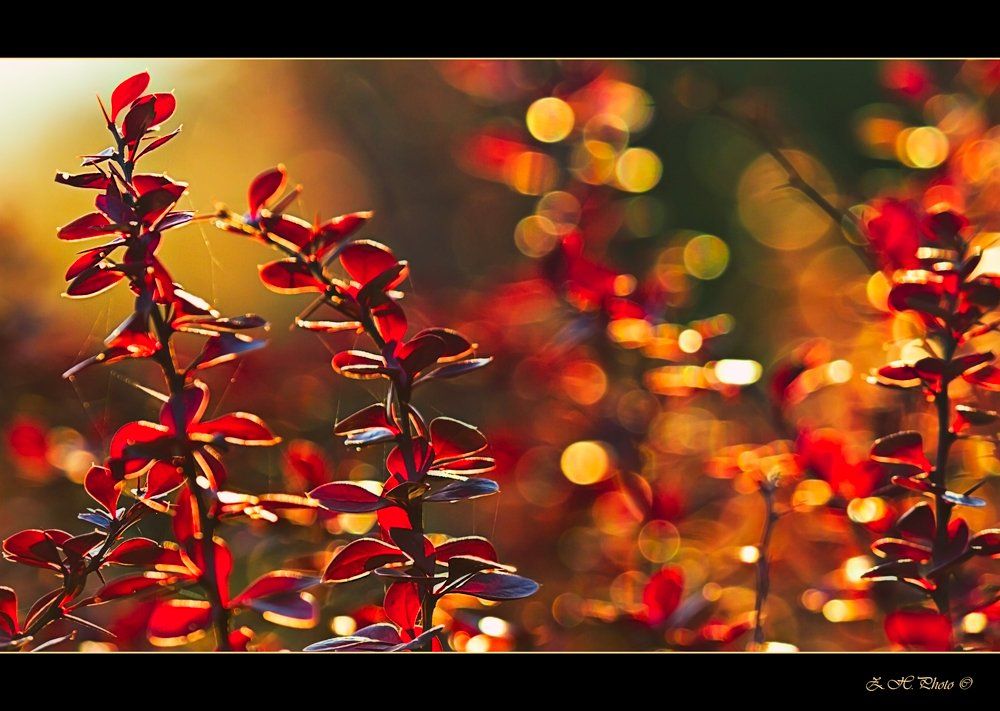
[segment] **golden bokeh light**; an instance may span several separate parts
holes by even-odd
[[[549,253],[558,243],[558,237],[556,225],[548,217],[536,214],[525,217],[518,222],[514,232],[514,240],[518,249],[528,257],[539,258]]]
[[[847,508],[847,512],[850,519],[857,523],[870,523],[881,519],[886,513],[886,504],[884,500],[878,497],[865,497],[863,498],[855,498],[850,501]]]
[[[561,471],[568,480],[575,484],[583,486],[594,484],[599,482],[611,475],[612,461],[607,448],[603,443],[592,441],[578,441],[570,445],[563,451],[560,461]]]
[[[949,142],[947,136],[938,128],[931,126],[924,126],[906,129],[897,136],[896,143],[896,150],[898,159],[909,167],[925,169],[935,168],[943,163],[947,158],[949,150]]]
[[[572,132],[575,120],[574,112],[570,105],[561,99],[554,97],[546,97],[537,100],[531,104],[526,113],[526,124],[529,131],[534,138],[545,143],[555,143],[563,140]]]
[[[696,353],[700,350],[703,344],[703,337],[698,331],[691,329],[686,329],[679,334],[678,339],[678,347],[685,353],[691,354]]]
[[[641,193],[649,191],[659,183],[662,175],[662,163],[657,155],[648,149],[632,147],[625,150],[617,159],[615,170],[615,174],[618,183],[624,190],[634,193]]]
[[[684,266],[691,275],[702,280],[712,280],[721,276],[728,266],[730,255],[729,247],[723,240],[713,235],[703,234],[692,238],[686,244],[683,251]]]
[[[647,523],[640,531],[638,538],[638,548],[643,557],[654,563],[666,563],[677,555],[681,544],[681,536],[676,526],[667,520],[654,520]]]

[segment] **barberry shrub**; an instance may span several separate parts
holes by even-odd
[[[886,560],[862,575],[868,580],[897,582],[915,591],[925,603],[895,611],[886,617],[886,634],[897,644],[927,650],[947,650],[962,646],[955,638],[953,621],[990,604],[986,591],[977,586],[978,575],[965,569],[973,559],[1000,555],[1000,529],[972,531],[960,512],[965,507],[986,507],[986,500],[973,494],[987,481],[983,478],[960,491],[952,490],[954,480],[968,476],[957,471],[950,450],[959,439],[982,437],[1000,416],[994,411],[983,407],[978,392],[1000,391],[1000,370],[993,364],[994,354],[980,346],[981,338],[997,329],[996,309],[1000,303],[1000,277],[981,261],[981,250],[974,245],[978,230],[966,218],[949,209],[921,215],[903,203],[885,204],[867,227],[876,237],[890,231],[897,236],[890,245],[880,241],[884,253],[896,254],[887,303],[893,312],[914,314],[924,332],[925,351],[912,360],[890,362],[873,373],[869,382],[886,388],[919,391],[932,407],[937,423],[936,444],[929,458],[920,431],[894,432],[873,443],[870,458],[891,469],[891,482],[903,492],[921,495],[926,499],[909,507],[895,523],[896,535],[874,541],[872,550]],[[960,380],[965,382],[965,396],[959,403],[953,393]]]
[[[375,352],[351,348],[333,355],[332,370],[349,379],[385,381],[385,398],[335,423],[334,431],[348,446],[362,448],[378,444],[392,444],[385,461],[386,479],[380,486],[369,487],[354,481],[329,481],[308,493],[323,509],[340,513],[376,513],[380,536],[358,538],[337,551],[322,576],[325,583],[343,583],[373,574],[386,580],[383,606],[389,622],[367,626],[348,636],[336,637],[308,646],[307,651],[389,651],[446,648],[444,629],[434,624],[436,602],[448,594],[460,593],[495,602],[533,595],[539,585],[500,562],[494,546],[484,537],[430,538],[424,528],[424,506],[455,503],[498,493],[498,483],[482,476],[496,467],[486,438],[475,426],[444,416],[428,421],[412,403],[415,390],[435,381],[457,377],[488,365],[493,359],[476,355],[477,346],[455,330],[437,327],[412,333],[400,300],[410,268],[385,245],[371,240],[350,240],[373,216],[361,211],[314,224],[285,213],[300,189],[285,191],[287,173],[281,165],[257,175],[248,188],[248,211],[240,216],[221,206],[215,223],[219,228],[254,239],[282,253],[285,257],[259,267],[260,279],[269,290],[285,294],[316,294],[313,303],[295,320],[299,328],[324,334],[349,333],[366,334]],[[337,320],[307,320],[323,306],[334,312]],[[343,276],[334,276],[333,265],[339,265]]]
[[[318,576],[290,569],[267,572],[237,595],[229,593],[232,553],[218,531],[221,520],[241,518],[274,521],[280,508],[316,508],[315,500],[280,494],[250,495],[233,491],[222,457],[229,448],[271,446],[280,441],[258,416],[240,411],[206,419],[210,390],[202,378],[206,371],[249,354],[266,344],[255,334],[268,326],[262,317],[251,314],[226,317],[176,282],[157,254],[167,232],[204,217],[176,208],[188,185],[166,175],[139,172],[139,160],[176,138],[180,128],[164,134],[160,128],[174,113],[176,102],[172,93],[147,93],[150,77],[144,72],[125,80],[112,93],[109,109],[99,100],[112,145],[84,156],[82,174],[57,173],[56,182],[97,192],[93,210],[57,230],[59,239],[70,241],[104,238],[101,245],[84,249],[66,272],[68,298],[88,298],[125,283],[134,296],[134,309],[105,340],[105,349],[66,370],[65,378],[85,377],[87,368],[133,359],[151,362],[159,371],[158,383],[135,386],[159,404],[158,420],[126,422],[111,438],[107,459],[87,472],[83,486],[97,504],[78,515],[91,528],[77,534],[58,529],[27,529],[3,540],[3,556],[10,561],[51,571],[59,585],[33,603],[22,617],[16,595],[10,587],[0,587],[0,649],[40,648],[63,641],[75,632],[38,644],[43,629],[58,621],[95,627],[82,616],[88,608],[123,598],[156,596],[146,629],[149,640],[160,647],[185,644],[213,630],[218,650],[245,649],[253,636],[252,628],[232,624],[235,616],[245,610],[257,610],[269,621],[301,628],[317,623],[316,601],[305,589],[320,583]],[[173,539],[160,541],[130,534],[139,522],[150,515],[170,515]],[[124,566],[139,571],[108,579],[111,572]]]

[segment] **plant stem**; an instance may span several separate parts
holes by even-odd
[[[849,244],[870,269],[874,266],[871,255],[863,245],[867,240],[856,216],[848,210],[841,209],[834,205],[803,177],[801,173],[761,127],[745,119],[722,107],[715,107],[714,112],[743,129],[747,133],[770,155],[787,175],[789,187],[797,190],[826,213],[845,235]],[[863,240],[862,244],[850,239],[846,225],[850,225],[850,230],[854,236]]]
[[[98,551],[90,560],[85,568],[75,577],[64,577],[62,594],[54,598],[48,605],[43,614],[37,617],[31,625],[6,643],[0,646],[0,651],[12,651],[20,649],[23,645],[49,625],[63,618],[64,614],[62,603],[79,595],[83,590],[90,575],[96,572],[103,563],[112,546],[127,527],[123,520],[128,518],[128,511],[122,520],[115,520],[106,532],[105,538]]]
[[[216,636],[217,651],[231,651],[229,640],[230,612],[220,595],[215,557],[214,535],[217,521],[211,514],[212,499],[209,492],[198,483],[198,467],[191,452],[187,451],[188,441],[181,425],[185,420],[183,400],[181,396],[185,386],[185,375],[177,366],[170,341],[173,331],[166,322],[158,306],[154,305],[151,310],[151,319],[161,346],[154,357],[162,369],[171,397],[175,403],[174,420],[178,427],[177,437],[180,445],[185,448],[183,471],[191,493],[195,498],[201,534],[199,542],[203,564],[199,582],[211,605],[214,632]]]
[[[765,633],[763,623],[763,609],[768,597],[770,584],[769,555],[770,544],[774,526],[779,518],[774,509],[775,497],[775,488],[770,481],[765,479],[760,486],[760,491],[764,501],[766,516],[761,538],[758,548],[758,555],[756,573],[756,588],[754,630],[754,645],[759,647],[765,643]]]
[[[937,449],[935,465],[931,478],[933,484],[941,490],[947,488],[946,470],[951,446],[955,440],[955,436],[951,429],[951,405],[948,391],[951,379],[947,374],[956,348],[955,340],[948,335],[944,348],[943,359],[944,363],[940,388],[934,399],[937,416]],[[936,492],[935,497],[935,537],[932,550],[932,559],[936,567],[944,563],[943,556],[948,552],[949,544],[948,528],[952,509],[952,505]],[[937,586],[933,598],[939,612],[950,619],[950,571],[944,570],[936,582]]]
[[[307,267],[312,275],[326,286],[326,291],[301,313],[310,314],[323,302],[345,317],[359,321],[364,331],[380,351],[384,349],[386,342],[379,332],[369,310],[363,307],[357,315],[345,311],[340,304],[329,298],[335,293],[335,284],[319,261],[306,258],[299,252],[270,237],[265,230],[260,230],[259,235],[267,243]],[[415,480],[420,473],[416,465],[410,421],[409,393],[394,385],[391,391],[395,423],[400,433],[397,439],[409,480]],[[421,623],[424,630],[431,628],[436,601],[433,591],[433,583],[420,583],[421,607]],[[406,511],[415,531],[422,534],[424,530],[423,507],[419,498],[407,504]]]

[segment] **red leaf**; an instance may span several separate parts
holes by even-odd
[[[186,575],[191,574],[191,570],[176,547],[165,547],[150,539],[139,537],[126,540],[119,545],[105,558],[107,562],[120,565],[146,567],[153,569],[159,572],[168,572]]]
[[[143,499],[149,500],[154,499],[172,491],[180,486],[184,481],[183,469],[163,461],[154,464],[147,474],[146,486],[143,492]]]
[[[133,160],[137,160],[142,156],[157,149],[171,140],[181,132],[182,128],[180,126],[173,131],[157,138],[151,141],[140,150],[136,154]]]
[[[116,121],[117,117],[121,110],[128,106],[134,101],[139,98],[148,86],[151,78],[147,72],[142,72],[124,80],[114,89],[111,99],[111,112],[109,117],[112,122]]]
[[[169,430],[161,425],[143,421],[137,421],[125,424],[113,435],[109,449],[109,455],[112,460],[120,460],[123,469],[122,475],[126,477],[141,471],[153,457],[146,453],[155,451],[162,442],[165,447],[169,440]]]
[[[222,437],[227,443],[246,446],[266,446],[276,444],[281,441],[279,437],[274,436],[262,420],[255,415],[243,412],[235,412],[189,427],[189,434],[204,434],[213,438]]]
[[[445,563],[454,556],[472,556],[486,560],[497,562],[499,558],[494,547],[487,539],[476,536],[453,538],[438,546],[435,551],[435,557],[440,562]]]
[[[94,465],[90,468],[84,479],[84,488],[91,497],[105,508],[114,518],[120,493],[120,489],[110,470],[104,467]]]
[[[418,615],[421,611],[421,605],[420,588],[415,582],[398,581],[390,585],[385,595],[383,605],[388,619],[404,630],[411,630],[415,627]]]
[[[267,597],[300,592],[321,583],[319,578],[299,572],[288,570],[277,570],[265,574],[249,585],[245,590],[232,600],[232,607],[242,606]]]
[[[363,286],[397,264],[397,259],[388,247],[374,241],[362,240],[346,246],[340,254],[340,261],[345,270],[352,279]],[[397,285],[402,279],[387,285],[383,289],[390,289]]]
[[[984,529],[971,538],[969,542],[969,547],[978,554],[996,557],[1000,554],[1000,529]]]
[[[268,215],[261,219],[261,227],[268,232],[293,246],[298,250],[304,248],[310,241],[313,235],[313,229],[311,224],[299,218],[287,215]]]
[[[268,341],[252,338],[244,334],[224,332],[208,339],[202,351],[188,367],[189,370],[204,370],[225,363],[243,355],[266,346]]]
[[[374,404],[356,412],[335,424],[334,433],[340,436],[348,436],[371,429],[388,429],[396,431],[395,425],[389,421],[385,407],[380,404]]]
[[[200,381],[196,381],[185,387],[180,394],[172,396],[161,408],[159,418],[162,425],[167,428],[168,433],[173,434],[187,431],[192,424],[200,421],[207,408],[209,400],[209,393],[207,385]],[[182,415],[182,421],[178,424],[175,417],[179,410]]]
[[[175,540],[186,548],[190,548],[190,544],[200,535],[200,525],[196,499],[191,494],[189,488],[185,487],[177,497],[172,524]]]
[[[655,626],[663,624],[671,617],[678,606],[683,592],[684,580],[682,569],[676,566],[666,566],[652,576],[647,583],[643,591],[643,602],[646,606],[645,618],[648,623]]]
[[[12,588],[4,586],[0,586],[0,642],[4,642],[8,641],[17,635],[20,631],[18,619],[18,614],[17,607],[18,603],[16,593]]]
[[[289,258],[268,263],[258,267],[260,279],[271,290],[277,293],[289,294],[313,292],[323,293],[326,289],[326,285],[312,274],[306,265],[293,258]]]
[[[343,513],[356,513],[371,512],[392,505],[392,503],[373,493],[358,483],[349,481],[329,482],[309,492],[309,497],[318,500],[322,507],[328,510]]]
[[[249,607],[261,613],[264,619],[272,623],[299,629],[309,629],[317,625],[319,614],[318,605],[312,595],[308,591],[270,596],[257,599],[249,603]]]
[[[65,295],[72,298],[83,298],[93,296],[103,292],[112,287],[125,277],[124,273],[116,267],[100,264],[86,270],[78,275],[68,286]]]
[[[55,182],[75,187],[103,190],[108,187],[110,179],[103,174],[99,172],[78,174],[74,175],[64,172],[56,173]]]
[[[54,541],[52,531],[45,531],[38,529],[27,529],[14,534],[3,541],[2,549],[4,557],[16,562],[37,567],[49,568],[60,570],[61,558],[57,544],[69,539],[69,535],[62,532],[55,532],[63,534]]]
[[[440,359],[447,362],[456,360],[472,353],[477,346],[469,341],[469,340],[455,330],[435,327],[424,329],[415,334],[414,339],[429,335],[434,336],[441,340],[444,345]]]
[[[894,558],[898,559],[902,558],[915,560],[922,563],[929,561],[931,557],[931,551],[929,547],[893,538],[884,538],[872,543],[872,550],[883,557]]]
[[[905,431],[892,434],[875,441],[872,447],[870,456],[874,460],[879,462],[910,465],[919,469],[924,472],[930,471],[932,467],[923,450],[922,435],[916,431]]]
[[[58,239],[69,240],[85,239],[114,233],[117,229],[106,216],[99,212],[94,212],[83,216],[60,228],[57,233]]]
[[[525,577],[509,573],[496,571],[474,573],[468,580],[451,589],[451,592],[461,593],[487,600],[498,601],[525,598],[535,593],[539,587],[537,583]]]
[[[90,604],[100,604],[124,597],[134,595],[149,589],[168,585],[178,580],[176,575],[172,576],[161,572],[147,572],[141,574],[124,576],[111,581],[100,588],[91,599]]]
[[[1000,391],[1000,369],[992,365],[986,365],[973,371],[964,373],[962,376],[966,381],[990,391]]]
[[[405,314],[400,306],[388,296],[383,295],[384,300],[377,304],[370,306],[370,311],[377,331],[386,342],[401,341],[405,336],[408,326]]]
[[[376,568],[392,562],[402,562],[406,559],[399,549],[378,539],[362,538],[351,542],[338,551],[331,561],[326,570],[323,577],[324,582],[344,582],[365,576]]]
[[[903,611],[887,614],[885,621],[885,633],[892,643],[908,648],[923,651],[949,651],[954,648],[951,624],[947,616],[927,610]]]
[[[486,438],[477,428],[457,420],[446,417],[440,417],[433,420],[430,424],[430,436],[435,455],[435,463],[456,459],[480,452],[487,448],[488,444]]]
[[[315,234],[309,246],[310,251],[316,254],[322,259],[326,254],[367,223],[373,216],[374,212],[357,212],[336,217],[324,222],[314,230]]]
[[[199,638],[203,630],[211,624],[212,618],[211,604],[207,601],[173,599],[158,602],[151,613],[147,625],[147,634],[151,642],[158,646],[179,646]]]
[[[386,370],[385,360],[380,356],[357,350],[350,350],[336,353],[331,363],[334,370],[343,376],[355,379],[368,379],[380,377]]]
[[[250,214],[255,216],[259,210],[268,200],[282,189],[287,178],[287,174],[283,165],[278,165],[277,167],[263,172],[253,179],[248,189],[248,202]]]
[[[412,377],[428,367],[435,364],[445,354],[445,347],[443,341],[435,335],[428,334],[413,338],[400,346],[396,354],[406,372]]]

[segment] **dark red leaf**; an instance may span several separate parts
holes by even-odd
[[[167,428],[168,433],[173,434],[186,432],[192,424],[200,421],[207,408],[209,400],[209,392],[206,384],[196,380],[184,388],[180,394],[174,395],[161,407],[159,418],[162,425]],[[179,423],[175,417],[179,412],[182,418]]]
[[[215,419],[191,426],[188,431],[190,435],[204,435],[213,439],[220,437],[230,444],[246,446],[267,446],[279,443],[281,438],[274,436],[264,422],[255,415],[243,412],[236,412],[227,414]]]
[[[319,225],[314,231],[315,235],[309,245],[310,251],[322,258],[332,249],[336,247],[367,223],[373,216],[373,212],[357,212],[333,218]]]
[[[451,592],[467,594],[483,599],[497,601],[516,599],[527,597],[535,593],[539,587],[537,583],[525,577],[509,573],[497,571],[475,573],[466,581],[451,589]]]
[[[296,571],[286,570],[276,570],[262,576],[249,585],[246,589],[233,599],[231,604],[235,607],[246,605],[254,601],[277,595],[284,595],[301,592],[320,583],[320,578]]]
[[[18,603],[16,593],[12,588],[5,586],[0,586],[0,642],[5,642],[9,641],[19,633],[18,610],[17,611]]]
[[[879,439],[873,444],[870,455],[872,459],[879,462],[910,465],[926,472],[931,470],[932,466],[923,451],[922,435],[914,430],[895,433]]]
[[[116,228],[106,216],[98,211],[83,216],[60,228],[57,235],[62,240],[74,240],[91,238],[116,233]]]
[[[498,556],[494,547],[487,539],[476,536],[469,536],[450,539],[436,548],[435,553],[436,560],[445,563],[455,556],[471,556],[490,561],[498,561]]]
[[[437,417],[430,424],[430,436],[435,455],[435,463],[464,457],[483,451],[488,445],[486,438],[477,428],[458,420],[446,417]]]
[[[292,258],[267,263],[258,267],[260,279],[269,289],[278,293],[291,294],[313,292],[323,293],[326,289],[326,285],[314,276],[306,265]]]
[[[418,615],[421,611],[421,599],[419,586],[415,582],[398,581],[391,584],[385,594],[383,606],[388,619],[404,630],[411,630],[415,627]]]
[[[158,602],[151,613],[147,625],[147,634],[150,640],[158,646],[177,646],[185,644],[201,636],[203,630],[212,623],[212,610],[209,601],[172,599]]]
[[[884,538],[877,541],[872,544],[872,549],[877,553],[883,557],[894,558],[903,558],[915,560],[922,563],[930,560],[931,554],[931,550],[929,547],[899,539],[891,538]]]
[[[77,298],[91,297],[103,292],[112,287],[124,278],[124,273],[119,269],[109,265],[99,264],[82,272],[70,282],[65,293],[66,297]]]
[[[1000,553],[1000,529],[985,529],[979,532],[969,540],[969,548],[980,555],[997,557]]]
[[[220,333],[219,335],[209,338],[202,352],[188,367],[192,370],[201,370],[210,368],[232,360],[245,354],[267,346],[267,341],[252,338],[244,334],[236,333]]]
[[[344,513],[354,513],[371,512],[392,505],[392,502],[386,500],[356,482],[345,481],[327,483],[309,492],[309,496],[317,500],[322,507],[328,510]]]
[[[287,178],[287,174],[283,165],[278,165],[277,167],[263,172],[253,179],[248,189],[248,202],[250,214],[255,216],[260,208],[272,197],[282,189]]]
[[[108,468],[94,465],[90,468],[84,477],[84,486],[87,493],[114,517],[121,489]]]
[[[424,497],[424,502],[444,502],[449,503],[472,499],[499,493],[499,485],[493,480],[477,478],[463,481],[455,481]]]
[[[367,538],[361,538],[347,544],[333,557],[324,574],[323,578],[324,582],[344,582],[365,576],[378,567],[394,562],[401,562],[405,560],[405,556],[396,547],[377,539]]]
[[[65,172],[56,173],[55,181],[59,183],[75,187],[103,190],[107,188],[109,183],[109,178],[100,172],[87,173],[72,175]]]

